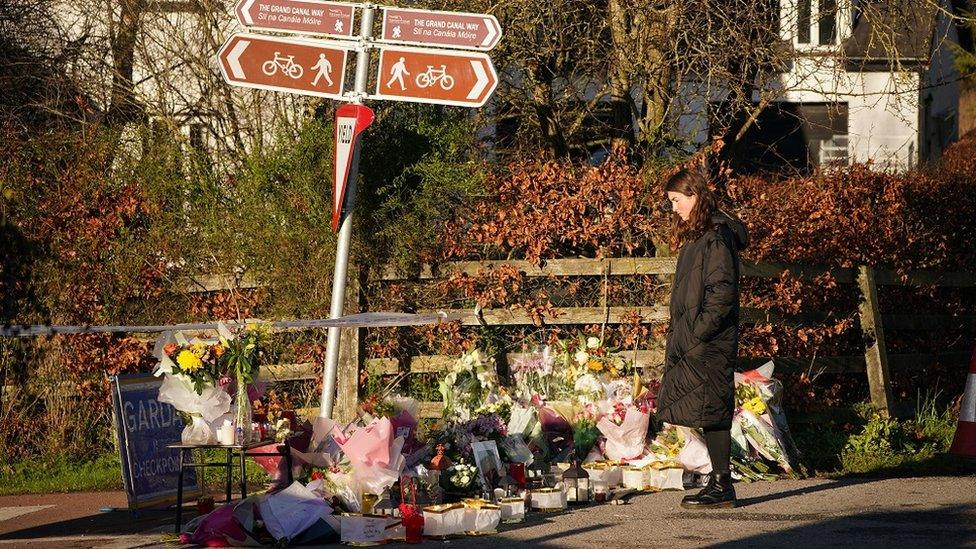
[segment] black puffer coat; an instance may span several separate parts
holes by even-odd
[[[734,404],[734,390],[733,375],[738,347],[739,295],[739,252],[748,245],[747,231],[741,221],[721,212],[713,216],[714,226],[696,240],[683,246],[679,254],[671,295],[669,332],[667,339],[664,375],[658,401],[657,419],[673,424],[715,430],[730,429]]]

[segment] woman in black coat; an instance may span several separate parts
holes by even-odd
[[[657,419],[668,423],[703,429],[713,471],[704,489],[696,495],[686,496],[680,505],[686,508],[735,507],[735,494],[730,473],[731,427],[734,405],[734,387],[733,374],[738,348],[739,294],[739,253],[748,243],[747,231],[741,221],[718,210],[715,199],[704,178],[696,172],[683,170],[670,178],[665,187],[674,215],[671,244],[673,249],[680,249],[671,295],[669,329],[666,346],[665,369],[658,402]]]

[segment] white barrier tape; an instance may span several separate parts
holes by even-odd
[[[976,422],[976,374],[969,374],[966,385],[963,399],[961,403],[959,421]]]
[[[275,328],[321,328],[338,327],[342,328],[363,327],[388,327],[434,325],[459,320],[461,315],[449,315],[443,312],[427,314],[394,313],[390,312],[370,312],[344,316],[337,319],[322,319],[287,321],[275,321],[263,323],[256,321],[251,323],[267,324]],[[168,325],[147,325],[143,326],[125,325],[102,325],[92,326],[70,325],[17,325],[0,327],[0,337],[30,337],[63,334],[116,333],[156,333],[174,331],[216,330],[219,323],[188,323]],[[247,322],[225,321],[224,326],[233,327],[243,325]]]

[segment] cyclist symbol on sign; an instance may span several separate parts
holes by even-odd
[[[294,62],[294,55],[284,56],[280,55],[280,52],[275,52],[273,59],[265,62],[262,66],[262,71],[268,76],[274,76],[280,68],[283,74],[297,80],[303,76],[304,70],[302,66]]]
[[[421,88],[427,88],[439,84],[442,89],[447,91],[453,88],[455,82],[453,77],[446,73],[446,65],[441,65],[439,70],[429,64],[426,71],[417,75],[416,82],[417,86]]]

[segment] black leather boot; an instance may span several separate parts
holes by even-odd
[[[727,472],[721,473],[713,473],[709,477],[708,483],[698,494],[685,496],[680,504],[682,508],[691,509],[702,509],[733,508],[736,504],[736,497],[732,482],[731,474]]]

